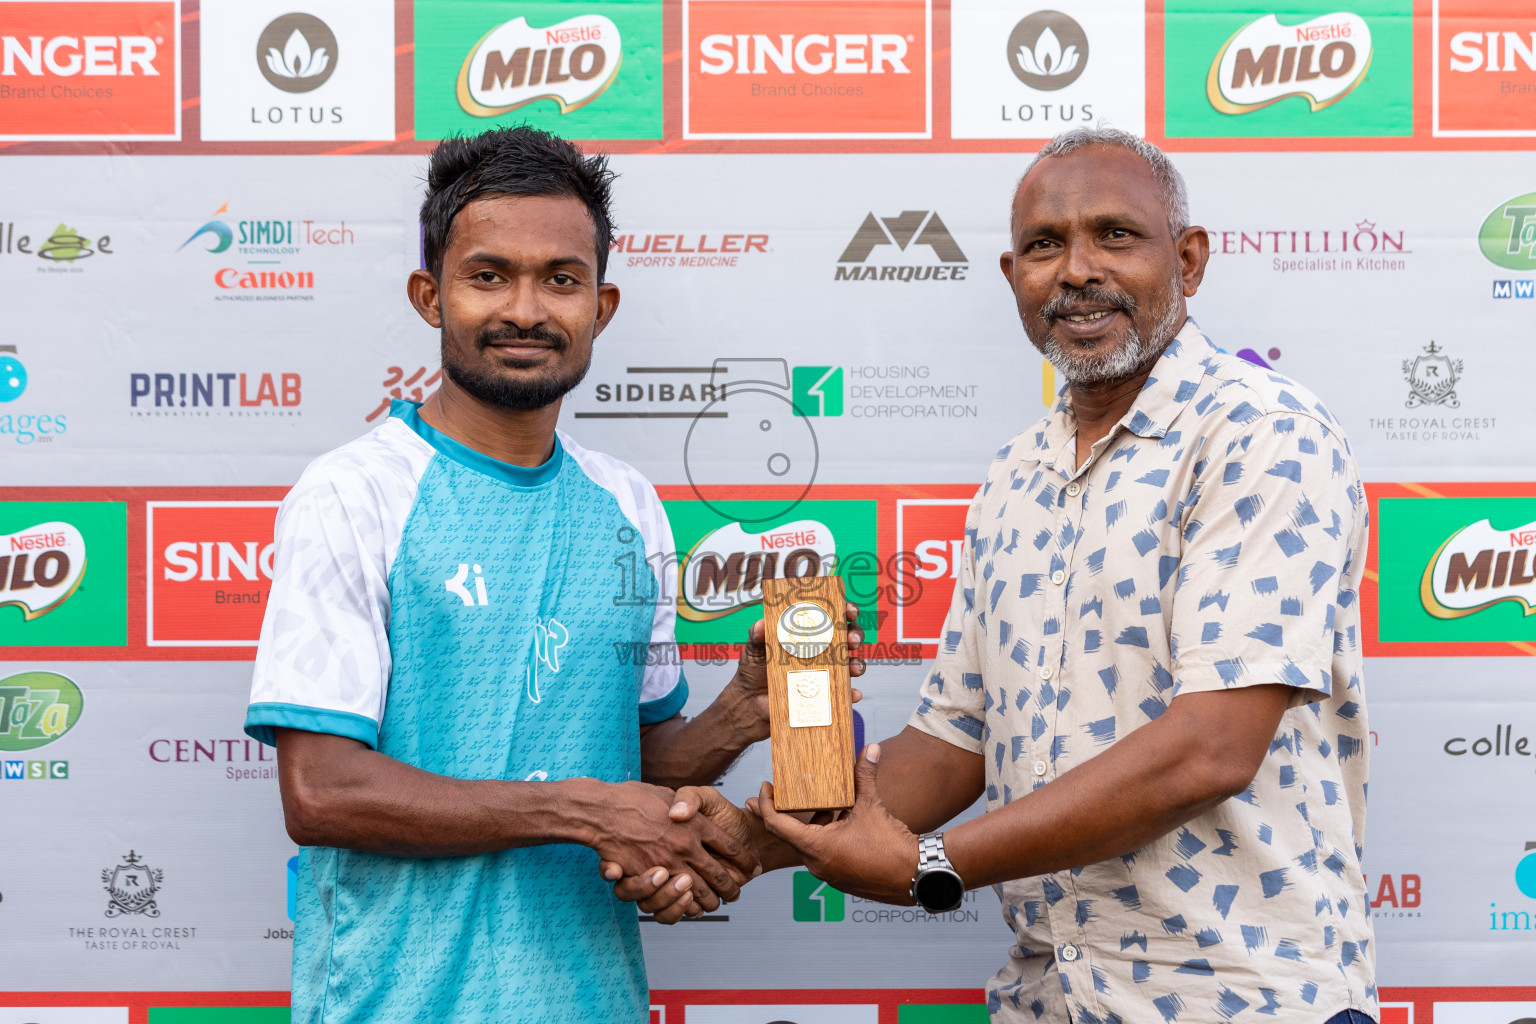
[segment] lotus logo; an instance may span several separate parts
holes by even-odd
[[[474,45],[459,71],[456,92],[461,109],[476,117],[495,117],[542,99],[555,100],[563,115],[586,105],[603,93],[616,78],[622,58],[622,42],[616,25],[603,15],[580,15],[545,28],[534,28],[521,16],[492,30]]]
[[[257,41],[256,54],[258,66],[266,80],[280,90],[291,93],[304,93],[318,88],[330,78],[335,69],[337,56],[337,43],[334,34],[325,22],[309,14],[290,13],[276,19],[265,28]]]
[[[1261,109],[1293,96],[1306,98],[1313,113],[1341,101],[1363,81],[1372,57],[1371,30],[1363,18],[1350,12],[1335,12],[1292,26],[1282,25],[1272,13],[1240,28],[1217,53],[1208,73],[1206,93],[1211,104],[1222,113],[1236,115]]]
[[[1063,88],[1077,80],[1086,68],[1089,48],[1087,36],[1081,26],[1066,14],[1056,11],[1039,11],[1028,16],[1018,23],[1009,35],[1007,46],[1010,70],[1027,86],[1042,91],[1055,91]]]

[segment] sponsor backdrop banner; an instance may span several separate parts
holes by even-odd
[[[1373,533],[1363,597],[1373,774],[1366,860],[1386,1024],[1502,1024],[1536,1016],[1536,476],[1529,382],[1536,367],[1536,16],[1523,4],[1447,0],[1290,0],[1242,9],[1212,0],[527,0],[101,0],[0,3],[0,799],[0,1024],[286,1022],[295,849],[283,830],[273,755],[241,733],[254,648],[271,583],[275,508],[309,460],[381,423],[391,399],[422,400],[440,381],[437,339],[406,304],[403,280],[421,261],[416,211],[433,140],[526,121],[615,154],[618,229],[608,267],[624,301],[560,423],[585,444],[633,463],[657,484],[676,533],[678,630],[695,712],[720,692],[769,577],[837,572],[860,605],[874,656],[855,721],[860,743],[902,728],[955,582],[965,509],[995,449],[1046,411],[1059,382],[1026,340],[998,266],[1013,185],[1040,142],[1072,124],[1114,123],[1167,146],[1188,178],[1194,219],[1211,231],[1212,261],[1191,311],[1219,346],[1315,389],[1346,427],[1366,478]],[[860,901],[793,870],[753,882],[741,901],[698,923],[644,927],[655,1024],[953,1024],[985,1020],[979,986],[1004,959],[1011,939],[991,892],[942,917]],[[724,792],[742,801],[771,770],[759,746],[725,777]],[[649,573],[618,566],[615,596],[635,598]]]

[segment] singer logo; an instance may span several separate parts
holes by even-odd
[[[730,0],[686,0],[684,7],[684,137],[697,138],[924,138],[930,135],[929,12],[926,0],[862,0],[856,4],[832,0],[779,0],[771,4],[748,4]]]
[[[1371,30],[1362,17],[1342,11],[1292,26],[1282,25],[1272,13],[1242,27],[1216,55],[1207,78],[1207,94],[1212,106],[1223,113],[1236,115],[1258,110],[1295,95],[1306,99],[1313,112],[1339,102],[1360,84],[1371,61]]]
[[[0,27],[0,139],[179,139],[179,4],[161,0],[154,2],[79,3],[75,2],[22,2],[5,4]]]
[[[1485,0],[1435,0],[1433,8],[1433,131],[1436,136],[1536,137],[1536,8],[1527,3],[1490,4]]]
[[[545,28],[534,28],[521,16],[492,30],[475,45],[460,70],[457,86],[458,103],[466,113],[479,117],[496,117],[541,99],[554,99],[563,115],[590,103],[606,90],[618,74],[622,56],[622,43],[617,26],[605,16],[587,13]]]
[[[970,500],[966,499],[936,499],[901,500],[897,502],[897,557],[896,561],[897,613],[897,642],[938,645],[941,641],[942,629],[960,573],[965,521]]]
[[[230,501],[222,502],[147,502],[146,511],[150,568],[147,589],[147,646],[215,646],[248,647],[257,643],[274,572],[276,501]]]

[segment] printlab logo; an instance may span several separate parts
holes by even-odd
[[[1008,38],[1007,51],[1010,71],[1025,85],[1043,91],[1059,90],[1075,82],[1086,70],[1089,53],[1088,37],[1077,21],[1059,11],[1040,11],[1027,16],[1014,27]]]
[[[264,78],[276,88],[289,93],[306,93],[318,88],[330,79],[335,70],[338,56],[338,45],[335,35],[325,22],[309,14],[296,12],[283,15],[267,25],[257,41],[256,52],[258,66]]]
[[[798,870],[793,874],[792,915],[794,921],[805,923],[842,922],[846,915],[846,895],[805,870]]]
[[[886,280],[906,282],[934,280],[963,280],[968,260],[937,211],[907,210],[896,216],[878,217],[872,212],[868,213],[839,258],[833,280]],[[893,245],[898,252],[916,254],[918,247],[926,247],[941,265],[867,265],[876,248]]]
[[[473,583],[474,589],[473,595],[465,585],[471,570],[470,563],[459,563],[456,574],[443,581],[447,591],[459,598],[464,606],[486,606],[488,602],[487,593],[482,574],[482,567],[478,564],[473,564],[474,579]]]
[[[497,117],[540,100],[554,100],[562,114],[571,113],[598,98],[618,76],[624,48],[617,25],[606,16],[586,13],[541,29],[529,25],[525,17],[519,17],[492,30],[474,46],[459,73],[456,89],[459,106],[469,115],[482,118]]]
[[[1424,354],[1403,360],[1401,366],[1405,380],[1410,386],[1410,393],[1404,404],[1410,409],[1433,405],[1442,405],[1454,409],[1461,406],[1455,389],[1463,371],[1463,361],[1450,359],[1433,340],[1424,349]]]
[[[110,899],[104,915],[109,918],[136,915],[158,918],[160,914],[156,897],[163,880],[163,870],[150,867],[132,850],[117,866],[101,870],[101,879]]]
[[[835,417],[843,415],[844,399],[844,372],[841,366],[796,366],[792,372],[792,390],[795,415],[803,417]]]
[[[1479,246],[1485,257],[1496,265],[1515,270],[1536,270],[1536,191],[1516,197],[1498,205],[1486,218],[1479,231]]]
[[[536,619],[531,638],[532,656],[527,673],[527,690],[530,701],[536,704],[542,701],[539,680],[539,665],[543,665],[551,674],[560,674],[559,652],[569,641],[568,629],[552,616],[549,620]]]

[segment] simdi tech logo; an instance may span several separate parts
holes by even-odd
[[[508,4],[471,3],[466,0],[415,0],[415,117],[417,138],[430,139],[480,132],[496,124],[526,123],[574,139],[660,139],[662,134],[662,6],[660,0],[635,0],[621,4],[583,4],[545,0]]]
[[[1536,7],[1523,3],[1490,3],[1486,0],[1434,0],[1432,11],[1433,82],[1432,131],[1438,137],[1536,137]]]
[[[91,3],[63,2],[6,2],[0,26],[0,140],[175,140],[180,138],[180,4],[174,0],[101,0]]]
[[[770,4],[725,0],[684,0],[684,138],[712,139],[929,138],[931,133],[930,11],[927,0],[779,0]]]
[[[286,0],[243,0],[239,3],[205,5],[199,15],[201,137],[213,141],[339,140],[389,140],[395,137],[394,8],[390,0],[314,0],[297,8]]]
[[[317,275],[310,260],[320,251],[352,246],[356,243],[355,232],[345,221],[321,221],[280,216],[257,219],[236,219],[230,216],[231,200],[226,200],[178,246],[177,252],[200,251],[220,257],[211,277],[216,301],[314,301]],[[287,261],[301,256],[299,268]]]
[[[1145,125],[1145,5],[1135,0],[1084,0],[1035,8],[995,0],[954,0],[951,9],[951,135],[957,139],[1049,138],[1076,124],[1092,124],[1101,119],[1140,135]]]
[[[1253,10],[1237,11],[1222,0],[1169,0],[1165,28],[1165,133],[1170,137],[1277,137],[1406,136],[1412,134],[1412,0],[1350,0],[1347,9],[1334,6],[1337,0],[1288,0],[1283,7],[1259,14]]]
[[[126,646],[127,589],[126,504],[117,502],[0,502],[0,647],[31,646]]]

